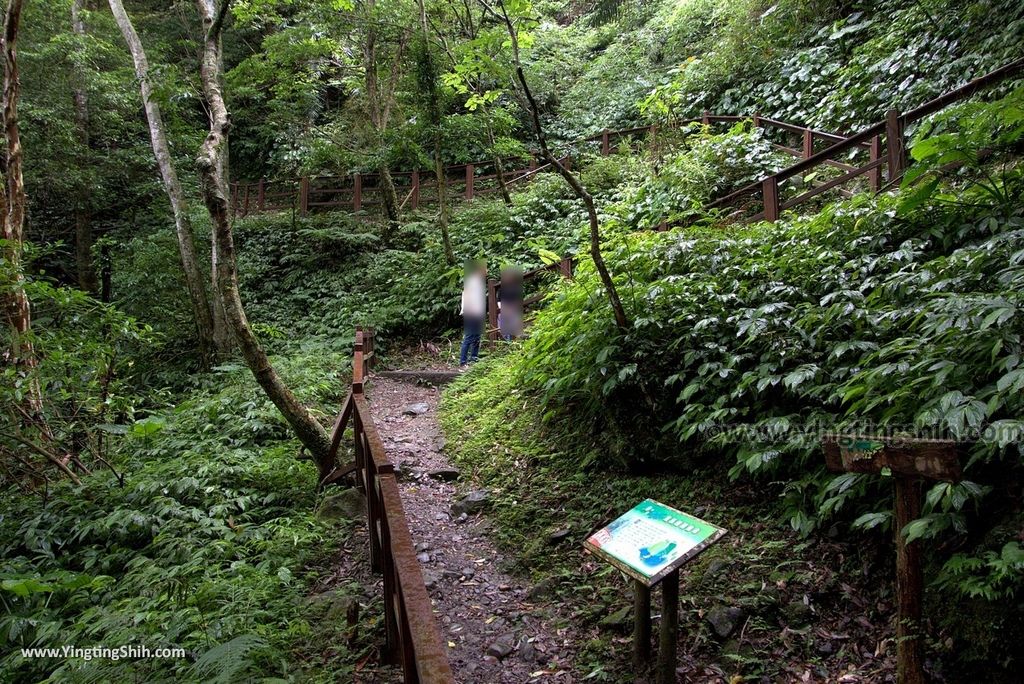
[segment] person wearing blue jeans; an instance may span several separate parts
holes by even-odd
[[[460,351],[460,366],[465,366],[469,363],[477,361],[479,353],[480,340],[484,327],[484,321],[486,314],[486,265],[478,260],[467,264],[460,312],[464,320],[464,335]]]

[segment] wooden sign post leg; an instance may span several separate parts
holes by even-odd
[[[633,663],[638,673],[645,670],[649,664],[651,653],[651,605],[650,588],[643,583],[635,580],[634,584],[634,598]]]
[[[677,568],[665,577],[661,584],[662,588],[662,616],[659,637],[658,670],[657,680],[658,684],[674,684],[676,680],[675,672],[677,660],[677,649],[679,618],[678,612],[679,600],[679,572]]]
[[[896,575],[897,622],[897,684],[924,684],[921,636],[922,592],[923,584],[919,542],[906,543],[903,530],[908,524],[920,516],[921,506],[921,496],[916,478],[897,476],[895,480],[895,539],[897,552]]]

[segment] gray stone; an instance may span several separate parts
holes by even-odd
[[[363,517],[366,511],[366,503],[364,495],[357,489],[350,488],[325,497],[317,510],[316,516],[322,520],[338,520],[342,519],[357,520]]]
[[[632,611],[632,606],[625,606],[604,617],[599,624],[602,628],[621,631],[626,627],[629,622],[629,617]]]
[[[453,467],[446,467],[433,470],[428,473],[429,477],[436,480],[444,482],[452,482],[457,480],[460,478],[461,474],[459,470]]]
[[[558,580],[552,577],[549,577],[542,580],[532,587],[527,594],[527,600],[537,600],[555,593],[558,586]]]
[[[431,545],[427,542],[420,542],[415,545],[415,551],[420,552],[428,551],[431,549]]]
[[[436,573],[425,571],[423,574],[424,584],[427,589],[432,589],[436,587],[439,583],[440,579]]]
[[[472,579],[475,575],[475,568],[468,566],[460,569],[460,575],[468,579]]]
[[[451,505],[451,512],[453,516],[460,516],[464,514],[468,515],[477,513],[483,510],[489,504],[489,493],[485,490],[474,490],[469,493]]]
[[[421,402],[407,405],[403,408],[403,414],[413,416],[425,414],[430,410],[428,404]]]
[[[417,555],[417,560],[422,563],[430,563],[431,559],[430,553],[422,552]]]
[[[512,634],[506,634],[497,638],[491,645],[487,647],[486,655],[499,659],[503,659],[512,653],[515,648],[515,636]]]
[[[795,599],[786,604],[783,609],[783,615],[787,624],[794,627],[798,627],[806,625],[810,620],[812,616],[812,611],[809,605],[800,599]]]
[[[718,606],[711,609],[705,616],[705,618],[719,637],[725,638],[732,634],[744,616],[744,612],[741,608],[735,607]]]
[[[730,563],[720,559],[714,559],[709,563],[705,572],[705,577],[714,577],[720,574],[722,570],[726,569]]]
[[[549,544],[556,545],[560,543],[569,537],[571,533],[571,528],[562,528],[551,533],[548,537]]]

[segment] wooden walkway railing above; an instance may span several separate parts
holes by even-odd
[[[364,384],[375,359],[373,329],[357,328],[354,352],[352,385],[335,422],[331,437],[331,459],[335,461],[347,427],[351,423],[354,434],[354,463],[337,468],[323,483],[335,482],[347,475],[355,475],[357,484],[366,495],[371,567],[383,575],[385,626],[385,646],[382,652],[385,661],[401,666],[406,684],[454,684],[454,678],[447,656],[447,651],[434,617],[431,601],[425,586],[395,477],[393,464],[389,461],[372,417],[370,407],[364,393]]]
[[[1023,57],[908,112],[888,111],[886,119],[851,135],[823,131],[754,114],[750,117],[704,113],[702,117],[672,122],[672,128],[694,123],[731,124],[750,118],[756,128],[773,132],[773,147],[801,161],[710,202],[703,208],[708,211],[729,207],[753,208],[743,220],[777,220],[782,210],[793,208],[827,192],[855,180],[866,177],[868,187],[876,192],[899,181],[907,164],[905,127],[995,84],[1020,75],[1024,69]],[[231,204],[237,216],[264,211],[293,210],[303,215],[315,210],[340,209],[355,211],[381,204],[378,174],[353,174],[348,176],[234,183],[231,187]],[[446,167],[448,194],[469,199],[499,191],[494,161]],[[422,171],[392,172],[401,205],[413,208],[438,201],[437,182]],[[613,131],[608,130],[570,144],[574,149],[593,144],[602,155],[614,154],[629,137],[658,134],[659,126],[645,126]],[[843,172],[787,198],[786,182],[822,166]],[[507,186],[530,180],[550,167],[532,157],[527,166],[503,173]],[[673,223],[667,219],[660,224],[663,230]],[[571,155],[561,161],[571,161]]]

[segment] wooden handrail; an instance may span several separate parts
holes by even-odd
[[[983,89],[1024,72],[1024,58],[1014,61],[905,113],[890,111],[885,121],[871,125],[817,153],[764,178],[732,192],[705,205],[705,210],[732,205],[739,199],[756,194],[771,195],[774,187],[775,197],[763,197],[766,209],[751,220],[763,218],[774,220],[781,209],[790,208],[858,176],[878,171],[882,165],[889,165],[889,184],[899,179],[905,167],[904,130],[906,126],[971,96]],[[856,147],[867,147],[878,153],[876,138],[884,134],[886,138],[887,158],[874,159],[866,165],[850,169],[844,174],[783,203],[778,201],[777,189],[784,181],[824,164],[833,164],[833,157]],[[876,177],[871,184],[879,190],[880,182]]]
[[[337,417],[331,435],[330,459],[334,462],[348,423],[354,427],[354,463],[336,469],[323,480],[322,484],[334,483],[353,473],[366,497],[371,567],[383,575],[386,647],[383,652],[385,660],[401,664],[406,684],[454,684],[454,677],[426,589],[394,472],[373,419],[370,405],[364,393],[364,385],[375,358],[375,335],[372,328],[358,327],[353,351],[352,386]]]

